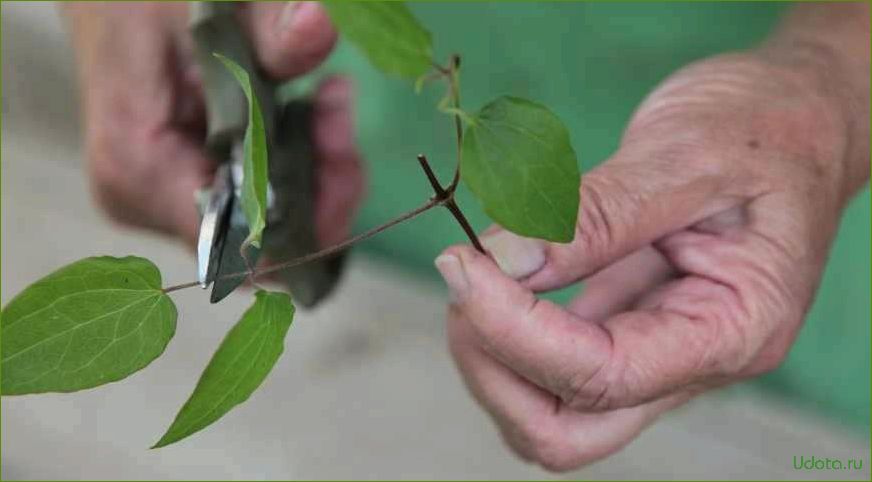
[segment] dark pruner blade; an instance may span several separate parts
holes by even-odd
[[[234,276],[239,273],[244,273],[249,269],[245,259],[241,256],[240,251],[249,231],[238,199],[234,197],[232,202],[229,226],[221,247],[220,259],[218,259],[218,270],[215,277],[210,298],[211,303],[219,302],[232,292],[248,278],[244,275]],[[261,250],[249,245],[246,250],[247,257],[252,266],[256,265]]]
[[[219,167],[212,186],[208,191],[208,198],[203,210],[198,238],[197,252],[198,270],[198,280],[202,287],[206,288],[214,279],[214,275],[217,270],[217,253],[220,249],[227,223],[229,219],[232,187],[229,171],[226,167]]]

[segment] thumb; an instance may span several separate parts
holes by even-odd
[[[705,164],[708,159],[694,159],[692,165],[670,155],[670,150],[642,151],[634,146],[619,151],[610,159],[583,177],[580,189],[580,205],[574,241],[566,244],[523,238],[501,229],[492,231],[481,240],[502,270],[515,279],[523,279],[526,287],[539,291],[551,290],[573,283],[672,232],[692,224],[722,209],[725,204],[717,202],[722,176],[706,174],[718,170],[693,168]]]
[[[246,3],[241,12],[243,23],[247,29],[260,65],[269,76],[282,80],[300,75],[314,68],[326,58],[335,44],[337,35],[323,6],[314,2],[258,2]]]

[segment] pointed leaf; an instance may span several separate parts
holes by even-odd
[[[232,60],[216,53],[215,57],[219,59],[235,77],[243,90],[248,100],[249,109],[248,122],[244,137],[242,203],[242,207],[249,225],[249,234],[245,243],[259,248],[261,244],[262,232],[265,226],[267,203],[268,171],[268,157],[266,135],[263,118],[258,100],[252,88],[248,73],[240,66]]]
[[[256,292],[256,300],[254,304],[228,333],[203,373],[194,391],[176,417],[169,429],[153,448],[162,447],[185,438],[215,422],[235,406],[245,401],[258,387],[267,376],[283,351],[285,336],[291,324],[295,309],[288,294],[262,291]]]
[[[176,309],[170,298],[161,291],[161,273],[149,260],[136,257],[92,257],[78,261],[60,269],[31,285],[9,302],[2,312],[0,323],[2,394],[7,395],[48,392],[69,392],[93,387],[122,379],[139,370],[161,355],[175,331]]]
[[[373,65],[387,74],[394,74],[414,80],[429,71],[432,65],[432,41],[430,33],[417,21],[408,9],[404,2],[382,1],[334,1],[322,1],[326,8],[335,27],[364,53]]]
[[[568,131],[560,120],[544,106],[524,99],[503,96],[488,104],[477,113],[466,128],[462,148],[462,179],[481,202],[486,213],[495,221],[507,229],[520,235],[568,243],[574,236],[579,204],[579,190],[580,176],[576,156],[570,142]]]

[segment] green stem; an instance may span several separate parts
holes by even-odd
[[[451,59],[447,77],[449,84],[449,91],[453,102],[455,131],[457,147],[457,162],[454,175],[452,180],[448,187],[448,191],[452,192],[456,189],[460,179],[462,157],[463,129],[461,114],[462,110],[460,104],[459,72],[460,58],[459,54],[453,54]]]

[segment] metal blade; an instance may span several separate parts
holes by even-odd
[[[228,178],[219,170],[212,188],[208,190],[208,202],[204,210],[200,227],[197,250],[198,272],[198,280],[201,286],[205,289],[214,277],[215,268],[212,264],[215,257],[212,252],[220,248],[220,244],[223,233],[224,225],[227,221],[230,196],[228,185]]]

